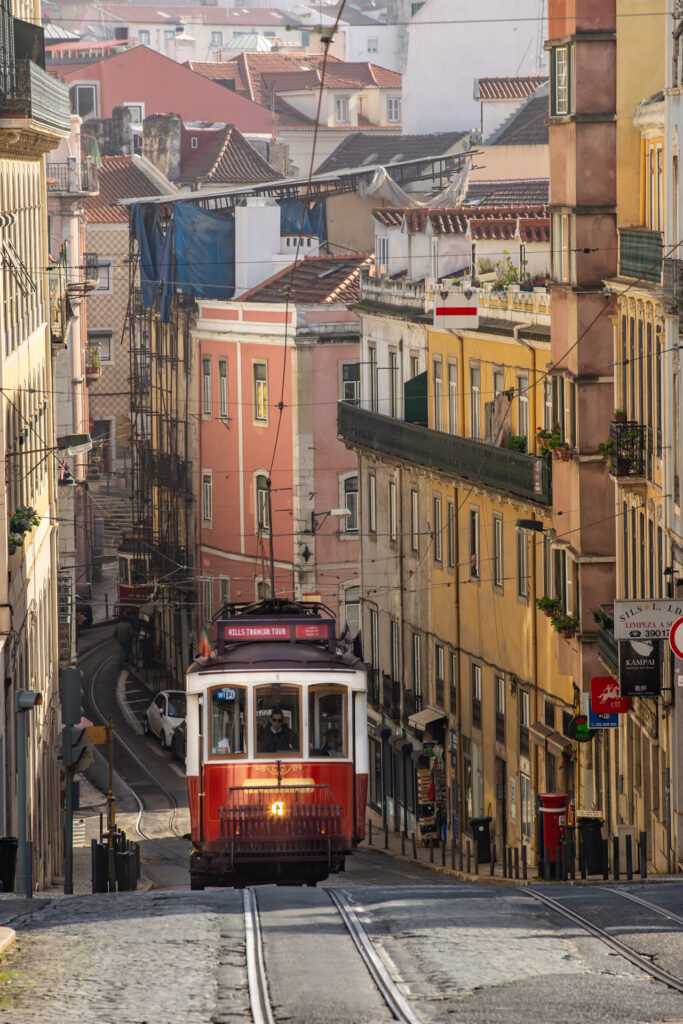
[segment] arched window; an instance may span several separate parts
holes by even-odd
[[[268,477],[264,474],[258,474],[256,477],[256,500],[255,504],[257,529],[265,533],[270,532],[270,515],[268,485]]]
[[[359,528],[358,519],[358,477],[356,475],[345,478],[344,485],[344,507],[349,510],[351,514],[343,521],[345,524],[345,531],[357,533]]]

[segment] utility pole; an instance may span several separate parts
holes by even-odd
[[[41,693],[20,689],[15,692],[16,749],[18,804],[18,865],[17,888],[25,893],[27,899],[32,898],[32,872],[27,872],[26,802],[26,712],[42,704],[43,700]]]

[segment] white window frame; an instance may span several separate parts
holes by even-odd
[[[448,372],[448,430],[451,435],[458,435],[458,392],[457,363],[451,360],[447,362]]]
[[[470,435],[473,440],[481,440],[481,371],[480,366],[477,362],[476,364],[470,364]]]
[[[340,400],[356,406],[360,405],[361,390],[360,375],[360,363],[343,361],[340,365]],[[355,370],[358,375],[353,377],[344,375],[350,370]]]
[[[479,509],[470,507],[470,546],[470,556],[469,573],[470,579],[480,580],[480,514]]]
[[[219,400],[219,408],[218,412],[219,418],[224,419],[228,418],[228,363],[227,359],[218,359],[218,366]]]
[[[360,587],[356,584],[350,586],[346,586],[343,591],[343,596],[344,616],[345,624],[349,627],[347,635],[350,639],[354,639],[360,631],[361,627],[361,622]],[[356,609],[351,618],[349,615],[349,609]]]
[[[204,417],[211,417],[212,413],[212,362],[211,357],[202,356],[202,413]]]
[[[144,45],[149,46],[151,41],[151,33],[149,29],[138,29],[137,34],[138,41],[140,45]]]
[[[455,503],[452,501],[447,501],[447,562],[449,568],[454,568],[456,559],[456,520]]]
[[[122,105],[130,109],[132,113],[134,112],[138,112],[138,116],[131,116],[131,123],[142,125],[145,119],[145,106],[144,102],[136,101],[124,101]]]
[[[367,53],[372,54],[377,54],[379,50],[379,41],[378,37],[368,37],[367,42]]]
[[[369,473],[368,478],[368,531],[376,534],[377,530],[377,512],[376,489],[376,475],[373,473]]]
[[[262,360],[255,360],[252,365],[253,395],[253,418],[255,424],[263,425],[267,425],[268,421],[268,363]],[[263,375],[260,375],[263,369]]]
[[[415,489],[411,489],[411,550],[415,552],[419,551],[419,492]]]
[[[213,47],[223,47],[223,34],[221,30],[211,30],[210,41],[210,45]]]
[[[529,540],[527,531],[519,528],[517,536],[517,594],[520,599],[528,600],[530,588],[529,567]]]
[[[213,516],[212,470],[202,470],[202,524],[205,526],[212,526]]]
[[[359,532],[359,523],[358,519],[359,507],[359,496],[358,475],[356,471],[343,478],[342,484],[343,502],[342,507],[349,509],[351,511],[351,515],[340,521],[343,525],[343,532],[357,536]],[[356,485],[354,490],[348,486],[355,480]]]
[[[518,375],[517,380],[518,402],[518,435],[527,437],[527,450],[530,450],[529,435],[529,379],[527,375]]]
[[[375,239],[376,257],[376,271],[378,276],[389,274],[389,236],[378,234]]]
[[[393,124],[398,124],[401,120],[401,97],[388,97],[387,102],[387,122]]]
[[[264,469],[256,473],[254,477],[255,513],[255,530],[257,534],[269,535],[271,527],[268,502],[268,489],[267,485],[268,475]]]
[[[442,511],[442,496],[434,494],[432,505],[434,522],[432,525],[434,545],[434,561],[441,563],[442,561],[443,518]]]
[[[379,400],[378,387],[378,374],[377,351],[375,346],[368,346],[369,366],[370,406],[370,411],[377,412]]]
[[[338,124],[349,124],[349,101],[348,97],[338,96],[340,97],[335,97],[335,122]]]
[[[98,269],[98,282],[95,291],[96,295],[112,294],[113,290],[113,259],[98,259],[97,267]],[[103,287],[101,283],[103,278],[102,271],[106,269],[106,283]]]
[[[434,281],[438,281],[439,261],[439,236],[435,235],[430,238],[430,276]]]
[[[502,590],[504,586],[503,551],[503,517],[494,513],[493,522],[493,586]]]
[[[220,608],[222,609],[230,602],[230,579],[225,576],[219,576],[219,592]]]
[[[441,432],[443,429],[443,364],[441,356],[434,356],[432,362],[433,394],[433,430]]]
[[[100,362],[113,362],[113,345],[114,333],[113,329],[99,328],[88,330],[87,335],[88,348],[96,346],[99,350],[99,354]]]
[[[417,696],[421,696],[422,692],[421,665],[421,639],[418,633],[413,632],[412,635],[411,647],[412,651],[413,693]]]
[[[388,515],[389,537],[390,542],[395,543],[398,538],[397,493],[397,486],[395,480],[390,480],[388,491]]]
[[[69,83],[69,94],[71,99],[72,91],[75,91],[75,102],[72,103],[73,112],[85,120],[88,117],[98,117],[100,108],[99,99],[99,83],[92,81],[83,81],[81,82],[73,82]],[[78,93],[80,89],[90,89],[94,95],[93,113],[84,115],[79,111],[80,103],[78,97]]]

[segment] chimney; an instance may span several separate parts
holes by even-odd
[[[172,114],[153,114],[144,119],[143,126],[143,142],[142,155],[148,160],[171,181],[176,180],[180,173],[180,154],[181,122],[179,116]]]
[[[272,276],[276,269],[273,257],[280,252],[280,208],[272,198],[251,197],[243,199],[235,208],[235,294],[233,298],[238,299],[241,294]]]

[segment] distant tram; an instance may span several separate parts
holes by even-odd
[[[118,573],[118,602],[116,612],[117,617],[122,618],[128,613],[137,616],[142,605],[149,601],[154,588],[150,581],[150,540],[142,530],[124,530],[121,542],[117,549]]]
[[[366,723],[367,672],[359,658],[338,651],[334,617],[319,605],[270,600],[243,607],[230,606],[230,616],[217,624],[217,655],[195,661],[187,673],[187,741],[186,764],[193,847],[190,858],[191,888],[268,883],[313,885],[341,869],[355,842],[363,838],[368,780],[368,757]]]

